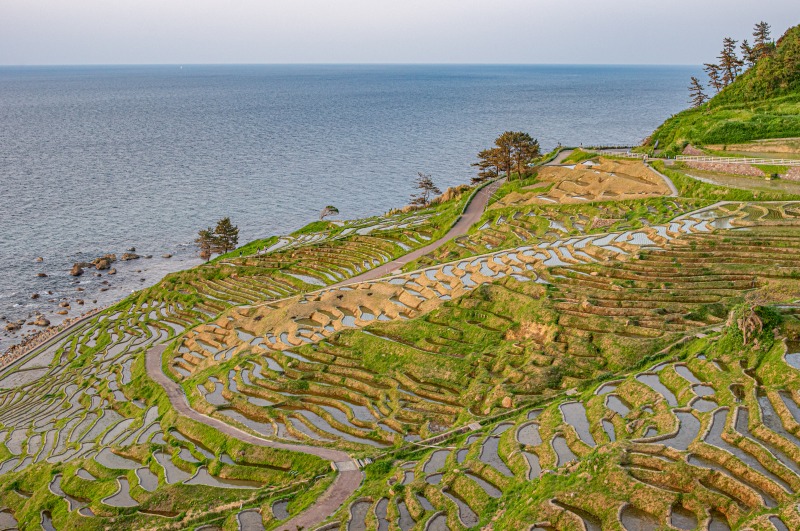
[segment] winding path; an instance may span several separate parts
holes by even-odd
[[[229,436],[249,444],[309,454],[331,461],[338,473],[332,484],[314,503],[310,508],[282,524],[277,530],[282,531],[296,531],[296,529],[305,529],[318,524],[333,514],[359,487],[363,478],[363,474],[352,459],[347,453],[334,449],[273,441],[257,437],[224,422],[201,413],[190,407],[182,387],[165,375],[162,369],[162,355],[167,346],[163,344],[147,349],[145,363],[147,375],[163,388],[172,406],[178,413],[215,429]]]
[[[480,219],[491,197],[505,181],[505,178],[499,178],[476,192],[464,211],[456,222],[444,236],[431,243],[375,268],[356,276],[325,287],[331,288],[368,281],[392,274],[407,264],[429,253],[454,238],[466,234],[470,227]]]
[[[645,166],[664,180],[666,185],[667,185],[671,192],[671,197],[679,197],[679,192],[677,188],[672,181],[668,176],[655,169],[652,165],[645,162]]]
[[[173,408],[180,414],[218,430],[229,436],[250,444],[310,454],[330,461],[338,473],[334,481],[326,491],[311,507],[281,525],[278,531],[292,531],[309,528],[320,523],[336,512],[339,508],[359,487],[364,475],[350,456],[346,453],[338,450],[298,444],[283,443],[257,437],[224,422],[201,413],[190,407],[182,387],[162,371],[162,357],[166,344],[151,347],[146,353],[146,373],[163,388]],[[481,217],[490,199],[506,179],[502,178],[487,185],[475,194],[457,221],[443,237],[427,245],[360,275],[332,285],[327,288],[373,280],[392,273],[406,264],[434,250],[455,237],[465,234]]]

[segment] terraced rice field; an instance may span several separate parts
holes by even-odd
[[[475,230],[421,260],[422,267],[375,280],[348,284],[346,280],[440,237],[467,201],[465,196],[430,209],[340,224],[272,240],[251,256],[227,256],[195,270],[179,273],[88,320],[0,373],[0,524],[65,529],[146,528],[295,529],[301,520],[321,529],[469,529],[490,525],[498,529],[764,529],[799,528],[800,450],[800,287],[800,203],[657,198],[573,206],[507,205],[493,209]],[[157,382],[145,366],[146,353],[164,351],[160,376],[169,376],[172,388]],[[344,504],[326,502],[348,477]]]

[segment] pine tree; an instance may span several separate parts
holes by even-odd
[[[329,216],[334,215],[338,215],[339,211],[337,207],[330,205],[328,205],[320,212],[319,219],[322,220],[326,217]]]
[[[699,107],[705,103],[708,99],[708,96],[703,92],[704,88],[697,77],[692,76],[689,88],[691,101],[694,107]]]
[[[708,74],[710,86],[714,87],[715,91],[718,93],[724,86],[721,79],[720,74],[720,69],[719,65],[711,63],[705,63],[704,68],[705,72]]]
[[[531,172],[530,164],[540,153],[540,147],[538,141],[529,134],[524,132],[514,132],[512,138],[512,157],[515,163],[518,177],[523,178]]]
[[[475,184],[483,183],[487,180],[496,178],[499,174],[499,151],[495,148],[489,148],[478,153],[478,162],[471,165],[478,168],[478,175],[472,178],[472,183]]]
[[[754,48],[749,45],[747,39],[744,39],[740,45],[740,49],[742,54],[742,58],[747,67],[753,67],[758,58]]]
[[[223,254],[236,248],[238,244],[238,227],[233,225],[229,217],[222,218],[224,219],[219,220],[214,230],[214,234],[216,238],[217,252]]]
[[[498,166],[498,170],[505,172],[506,178],[510,179],[511,171],[513,167],[513,151],[514,137],[515,133],[511,131],[506,131],[497,137],[495,142]]]
[[[199,254],[202,259],[208,261],[210,258],[213,250],[217,247],[216,242],[216,237],[212,228],[210,228],[198,231],[198,236],[195,242],[198,246],[199,250]]]
[[[755,25],[753,33],[754,41],[753,49],[756,59],[763,57],[770,54],[774,48],[774,43],[770,40],[771,28],[767,22],[761,21]]]
[[[417,194],[412,194],[410,204],[418,206],[427,206],[432,198],[431,195],[438,195],[442,193],[440,189],[435,185],[430,175],[418,172],[418,176],[415,182],[415,187],[420,190]]]
[[[737,41],[727,36],[723,41],[723,48],[718,58],[720,61],[719,65],[722,73],[722,82],[725,87],[734,81],[738,75],[743,62],[737,57],[736,48]]]

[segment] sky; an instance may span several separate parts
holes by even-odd
[[[651,0],[191,0],[0,0],[0,65],[117,64],[330,63],[699,64],[713,60],[725,35],[740,39],[749,37],[754,23],[764,19],[772,25],[775,38],[800,21],[797,0],[672,0],[659,2]]]

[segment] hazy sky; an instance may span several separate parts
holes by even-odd
[[[410,0],[0,0],[0,64],[281,63],[594,63],[699,64],[714,58],[724,35],[739,39],[749,36],[753,24],[762,19],[771,23],[776,38],[789,26],[800,23],[797,0]]]

